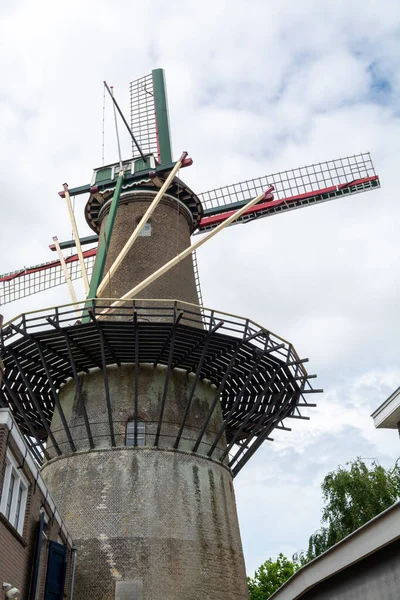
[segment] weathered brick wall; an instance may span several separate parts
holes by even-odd
[[[224,466],[204,458],[222,423],[221,406],[217,404],[196,456],[191,451],[215,397],[216,387],[205,380],[198,382],[178,452],[172,449],[191,388],[193,377],[178,369],[171,373],[158,448],[153,447],[165,382],[166,367],[139,366],[139,416],[146,424],[146,448],[125,448],[125,429],[127,421],[133,417],[134,403],[134,368],[131,364],[107,368],[117,448],[112,448],[107,417],[103,374],[97,370],[80,375],[84,403],[97,449],[90,451],[84,423],[81,402],[72,380],[60,389],[60,400],[79,452],[71,455],[56,412],[53,419],[52,428],[66,456],[55,458],[43,467],[42,474],[64,517],[78,550],[76,589],[76,600],[114,600],[116,582],[137,581],[142,587],[142,600],[244,600],[248,598],[246,579],[231,474]],[[216,450],[216,457],[227,444],[223,435]]]
[[[23,532],[21,536],[9,523],[0,512],[0,585],[4,582],[8,582],[21,590],[21,600],[27,600],[29,593],[37,535],[37,529],[40,516],[40,509],[42,505],[49,510],[46,500],[39,487],[35,483],[34,478],[12,438],[6,425],[0,425],[0,493],[2,489],[5,467],[5,461],[7,445],[20,466],[21,470],[29,483],[29,487],[25,515]],[[36,599],[41,600],[43,596],[45,581],[48,551],[48,544],[44,539],[42,551],[40,576],[38,583]],[[58,524],[49,511],[50,520],[47,535],[48,539],[56,541],[60,533]],[[69,577],[66,582],[65,594],[69,597]],[[5,593],[0,586],[0,600],[5,600]]]
[[[165,196],[156,209],[151,218],[152,232],[151,237],[138,237],[111,281],[101,296],[106,297],[119,298],[190,245],[190,238],[192,225],[189,210],[170,196]],[[155,193],[147,192],[131,192],[121,197],[109,249],[104,273],[106,273],[120,252],[154,198]],[[199,305],[191,256],[189,256],[149,286],[138,295],[139,298],[176,299]],[[100,237],[103,235],[108,213],[106,208],[101,225]]]
[[[57,499],[78,549],[75,600],[114,600],[116,582],[134,580],[142,583],[142,600],[246,600],[248,596],[244,564],[231,474],[225,467],[196,455],[152,448],[122,448],[87,452],[55,459],[43,468],[43,474],[50,489]],[[72,481],[79,481],[79,485],[72,485]]]
[[[121,367],[111,366],[107,368],[113,421],[113,427],[117,446],[125,445],[126,423],[134,417],[134,365],[122,365]],[[146,445],[153,446],[160,412],[160,403],[164,390],[166,370],[165,366],[140,365],[139,370],[138,386],[139,406],[139,415],[146,425]],[[160,438],[158,442],[159,447],[171,448],[175,442],[195,376],[176,369],[170,375]],[[87,374],[81,374],[80,379],[86,410],[91,426],[91,431],[97,448],[111,447],[110,432],[104,388],[103,373],[97,369]],[[194,444],[204,423],[210,407],[215,397],[216,388],[205,381],[198,381],[180,443],[180,449],[190,451]],[[70,381],[60,389],[60,400],[73,437],[78,450],[89,450],[89,444],[79,397],[76,391],[74,382]],[[198,454],[206,454],[215,438],[222,422],[221,405],[218,403],[209,422],[202,441],[198,450]],[[71,450],[57,410],[52,420],[52,429],[63,452],[67,453]],[[226,446],[224,434],[220,440],[215,452],[215,457],[219,456]],[[50,448],[50,453],[55,457],[55,452]]]

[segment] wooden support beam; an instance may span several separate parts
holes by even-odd
[[[279,401],[287,394],[291,393],[287,389],[291,382],[288,379],[276,397],[272,396],[265,414],[255,419],[253,428],[241,445],[237,453],[231,460],[229,464],[235,476],[251,457],[255,451],[263,442],[274,428],[277,422],[281,423],[283,419],[287,417],[292,405],[296,407],[305,385],[307,378],[305,375],[303,381],[299,389],[293,392],[293,396],[289,406],[288,403],[283,402],[280,408],[277,408]],[[254,405],[242,426],[242,431],[255,410],[258,412],[259,406]],[[246,450],[254,438],[257,438],[252,445],[250,449]],[[295,375],[301,369],[301,365],[297,365]],[[240,455],[245,451],[245,455],[239,460]],[[277,414],[272,414],[274,410],[278,410]],[[231,467],[236,463],[234,468]],[[233,446],[234,440],[231,443]]]
[[[64,331],[63,333],[68,353],[76,389],[79,400],[78,408],[81,412],[83,416],[84,423],[86,430],[90,447],[93,450],[95,446],[89,420],[81,385],[75,362],[73,357],[72,350],[68,334]]]
[[[228,379],[238,357],[240,351],[246,343],[259,336],[264,335],[264,331],[259,331],[245,337],[238,342],[233,352],[229,363],[221,381],[215,393],[214,398],[200,432],[192,449],[192,453],[197,451],[205,433],[209,422],[214,412],[220,397],[224,390]]]
[[[245,429],[253,414],[257,412],[265,396],[269,391],[271,387],[279,373],[282,367],[280,364],[278,367],[273,370],[271,375],[264,385],[262,390],[257,396],[256,401],[251,409],[247,414],[240,427],[235,433],[233,437],[227,447],[224,451],[219,459],[222,462],[227,455],[228,455],[232,448],[239,440],[245,431]]]
[[[194,378],[192,382],[191,391],[187,400],[182,420],[173,448],[178,449],[180,441],[186,422],[191,406],[192,402],[195,392],[201,373],[206,357],[209,343],[214,333],[223,325],[222,321],[215,325],[216,326],[211,327],[212,321],[210,323],[210,328],[206,335],[200,359],[198,362],[196,373]]]
[[[48,460],[52,460],[48,452],[39,438],[37,431],[35,430],[26,413],[26,411],[19,399],[18,394],[14,393],[11,384],[8,380],[3,371],[3,383],[8,394],[15,406],[19,418],[23,417],[22,418],[29,433],[26,430],[24,433],[35,439],[40,450],[46,458]]]
[[[243,443],[239,450],[230,462],[230,464],[234,478],[265,440],[270,439],[268,436],[276,426],[276,418],[272,423],[262,431],[260,430],[264,427],[265,421],[260,421],[256,428]],[[301,390],[293,393],[296,402],[301,394]],[[279,411],[280,415],[279,421],[281,421],[282,415],[286,408],[282,407]],[[285,391],[282,390],[279,394],[278,402]],[[252,438],[256,438],[249,449],[247,449],[250,442],[254,439]],[[245,455],[238,461],[239,456],[246,450]],[[273,403],[277,406],[277,400]],[[233,463],[237,464],[232,468]]]
[[[100,327],[99,323],[96,318],[94,310],[88,309],[89,315],[97,330],[101,336],[105,347],[110,354],[115,364],[119,367],[121,366],[121,362],[118,358],[107,338],[106,334],[104,332]]]
[[[69,291],[71,297],[72,303],[77,304],[78,302],[77,298],[72,282],[65,260],[61,250],[59,242],[57,236],[54,236],[53,239],[60,262]],[[77,306],[76,308],[76,313],[78,318],[80,318],[80,312]]]
[[[97,289],[96,295],[99,296],[103,293],[107,285],[115,273],[118,269],[142,230],[144,226],[151,216],[171,184],[176,174],[181,167],[188,153],[184,152],[181,157],[176,163],[174,167],[169,174],[163,185],[154,198],[144,215],[110,268],[99,285]]]
[[[72,207],[70,196],[68,189],[68,186],[65,182],[63,185],[64,192],[60,192],[65,198],[67,202],[67,205],[72,227],[81,270],[85,288],[85,293],[88,294],[89,290],[89,283],[86,268],[83,257],[81,245],[74,213]]]
[[[224,321],[221,321],[212,327],[210,322],[210,329],[204,333],[200,339],[193,345],[182,355],[172,364],[172,369],[180,368],[183,363],[195,352],[201,348],[203,348],[202,353],[203,355],[205,345],[209,346],[208,345],[210,336],[211,336],[220,328],[224,325]],[[187,375],[191,372],[192,368],[187,369]]]
[[[27,378],[24,370],[20,363],[16,351],[15,353],[10,347],[8,350],[12,357],[15,363],[31,401],[39,416],[48,436],[50,439],[57,454],[59,457],[62,453],[59,446],[57,441],[53,433],[46,417],[43,412],[40,398],[37,397],[28,378]]]
[[[184,313],[184,311],[179,311],[177,319],[175,316],[176,316],[176,306],[177,302],[175,300],[174,313],[174,322],[172,326],[169,334],[166,338],[162,347],[153,364],[153,369],[157,366],[161,359],[167,347],[170,342],[172,336]]]
[[[254,363],[254,364],[247,374],[242,386],[231,407],[228,413],[225,417],[213,443],[207,454],[207,456],[211,458],[214,451],[219,441],[226,429],[232,416],[238,408],[241,402],[244,395],[247,390],[251,380],[256,372],[259,368],[259,365],[262,359],[268,354],[269,350],[264,350],[259,356]],[[268,336],[265,342],[265,349],[267,346],[268,340]]]
[[[98,361],[96,357],[95,357],[84,348],[81,343],[74,339],[72,335],[72,331],[68,332],[57,324],[51,317],[46,317],[46,319],[56,330],[60,332],[60,334],[80,352],[85,358],[89,360],[91,364],[90,367],[96,366],[98,369],[102,370],[102,364]]]
[[[52,395],[55,407],[57,407],[58,412],[67,437],[70,448],[72,452],[76,452],[76,448],[63,410],[59,399],[59,395],[56,389],[56,386],[54,382],[51,374],[40,343],[36,338],[35,340],[36,345],[43,367],[45,372],[48,380],[49,385]]]
[[[269,189],[250,201],[243,207],[237,211],[217,227],[202,238],[197,242],[187,248],[156,271],[124,295],[121,299],[116,301],[108,308],[101,312],[102,315],[106,314],[114,308],[123,304],[125,300],[132,299],[150,284],[164,274],[198,248],[242,215],[246,210],[264,199],[272,199],[272,193],[273,189],[272,185]]]
[[[250,443],[256,438],[255,445],[260,439],[264,441],[274,428],[277,418],[280,422],[282,418],[282,407],[279,411],[279,415],[275,419],[272,413],[273,409],[277,407],[279,402],[284,398],[285,394],[289,393],[287,389],[289,382],[286,382],[281,390],[272,396],[266,414],[258,415],[260,405],[262,400],[259,398],[257,405],[253,427],[241,444],[238,450],[229,463],[229,465],[232,470],[236,474],[241,467],[237,468],[240,463],[239,458],[245,451],[246,453],[244,458],[246,462],[254,452],[253,446],[246,452]],[[239,461],[235,468],[232,466]],[[244,426],[241,431],[244,433]],[[293,394],[297,394],[299,392],[293,392]],[[231,441],[230,448],[233,445]],[[222,456],[220,460],[222,461]]]

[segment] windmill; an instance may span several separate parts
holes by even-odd
[[[133,142],[131,158],[94,169],[90,183],[59,192],[71,209],[71,196],[88,195],[84,216],[94,235],[54,244],[59,260],[7,274],[0,279],[0,300],[3,304],[59,284],[84,276],[88,295],[84,301],[22,315],[1,327],[0,358],[3,363],[0,391],[0,406],[10,408],[33,453],[73,535],[81,557],[77,570],[77,599],[109,600],[122,594],[146,600],[212,599],[243,600],[248,597],[232,481],[275,429],[287,429],[287,419],[306,419],[300,408],[314,406],[307,401],[308,395],[320,391],[312,388],[309,375],[292,344],[251,320],[201,306],[193,252],[227,226],[231,226],[380,187],[368,152],[234,184],[197,194],[177,174],[192,163],[185,151],[176,162],[172,158],[164,75],[159,69],[131,84],[131,126],[121,115]],[[77,253],[65,260],[61,251],[77,246]],[[120,109],[110,90],[116,112]],[[97,246],[83,252],[84,245]]]
[[[194,236],[211,231],[226,220],[236,210],[243,207],[248,201],[271,185],[274,187],[274,200],[259,202],[234,221],[234,225],[247,223],[253,220],[266,217],[379,188],[380,184],[369,153],[362,153],[338,158],[231,184],[196,194],[176,178],[169,188],[186,200],[191,199],[192,204],[201,204]],[[149,185],[157,189],[161,187],[167,175],[175,164],[172,160],[171,141],[163,70],[157,69],[150,74],[130,83],[131,113],[131,130],[138,144],[132,143],[132,158],[122,162],[125,175],[123,190],[136,185],[142,178],[147,176]],[[0,276],[0,306],[66,283],[61,258],[45,263],[22,268]],[[69,190],[71,197],[90,193],[90,199],[86,209],[86,220],[95,233],[80,240],[81,245],[94,246],[82,253],[87,273],[91,277],[97,252],[98,236],[97,218],[102,206],[115,189],[119,168],[117,162],[94,169],[90,183]],[[75,280],[83,276],[78,254],[73,254],[66,258],[70,279]],[[201,298],[201,291],[195,250],[193,257],[198,292]],[[61,250],[75,247],[75,240],[60,243]],[[149,164],[144,163],[138,147]],[[155,177],[150,180],[149,173],[155,173]],[[49,249],[56,251],[54,243]]]

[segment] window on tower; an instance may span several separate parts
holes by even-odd
[[[152,234],[152,226],[150,221],[147,221],[142,229],[139,234],[139,236],[146,237],[150,237]]]
[[[134,446],[135,428],[135,422],[136,421],[132,420],[127,423],[126,429],[125,444],[127,446]],[[145,422],[138,420],[137,423],[137,446],[145,446]]]

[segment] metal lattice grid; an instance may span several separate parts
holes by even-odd
[[[0,306],[16,301],[20,299],[66,283],[62,267],[59,261],[54,261],[42,264],[27,268],[0,276]],[[71,280],[76,280],[82,277],[78,258],[77,254],[65,259]],[[89,278],[92,273],[94,264],[96,257],[96,250],[91,250],[83,253],[84,259]]]
[[[155,111],[154,91],[152,73],[130,83],[131,130],[144,154],[152,153],[160,161],[157,135],[157,129]],[[132,143],[133,158],[137,158],[141,157],[135,143]]]
[[[246,223],[252,220],[266,217],[334,200],[342,197],[378,189],[380,186],[378,175],[374,177],[365,178],[343,186],[334,186],[318,192],[310,192],[304,195],[294,196],[290,198],[275,200],[258,204],[244,213],[244,214],[233,222],[230,226]],[[220,209],[218,214],[204,217],[201,222],[199,228],[194,234],[205,233],[203,232],[210,231],[216,227],[227,218],[231,211]],[[236,210],[240,203],[237,203]]]
[[[192,260],[195,279],[197,293],[200,305],[203,306],[203,302],[199,272],[198,266],[197,255],[196,251],[192,251]]]
[[[199,194],[200,198],[205,209],[205,215],[219,213],[218,208],[224,208],[237,203],[245,203],[273,184],[274,188],[274,199],[283,199],[311,192],[317,192],[333,187],[351,183],[352,181],[375,176],[375,172],[369,152],[314,164],[253,179],[222,187]]]

